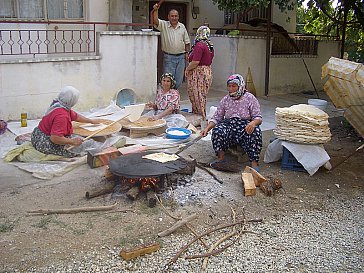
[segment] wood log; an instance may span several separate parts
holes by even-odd
[[[195,168],[196,170],[197,163],[196,159],[185,159],[187,163],[187,166],[183,169],[180,170],[174,173],[180,174],[191,175],[195,173]]]
[[[110,170],[108,166],[107,166],[106,170],[105,168],[104,177],[108,180],[116,180],[117,178],[117,176],[113,174]]]
[[[90,199],[96,197],[112,192],[116,184],[116,181],[107,181],[106,179],[105,183],[102,184],[97,186],[97,187],[86,192],[85,195],[86,199]]]
[[[147,203],[148,207],[152,208],[156,206],[157,200],[155,196],[155,195],[154,191],[147,191],[146,193]]]
[[[172,233],[182,226],[186,225],[189,222],[197,218],[197,214],[193,214],[189,216],[176,222],[173,226],[167,229],[166,230],[159,233],[158,234],[159,237],[163,237],[168,235]]]
[[[143,255],[152,253],[160,249],[160,245],[156,243],[153,243],[153,244],[145,246],[140,246],[132,250],[123,250],[120,252],[120,256],[125,260],[128,261],[135,258]]]
[[[103,211],[107,211],[112,210],[117,207],[117,203],[114,204],[109,206],[88,207],[75,208],[63,209],[42,209],[31,211],[27,211],[28,213],[41,214],[48,214],[46,215],[53,214],[70,214],[82,212],[88,212]]]
[[[249,166],[246,166],[244,170],[244,172],[249,173],[251,173],[253,176],[254,182],[257,187],[259,187],[261,183],[265,182],[266,180],[267,182],[267,179],[259,173],[256,170]]]
[[[134,186],[128,190],[126,194],[129,199],[135,201],[138,196],[140,192],[140,190],[138,186]]]
[[[242,180],[244,184],[244,195],[247,196],[254,196],[256,193],[256,187],[254,182],[253,175],[250,173],[242,173]]]

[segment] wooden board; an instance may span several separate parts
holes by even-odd
[[[268,180],[264,177],[254,169],[252,167],[248,166],[246,166],[244,170],[244,172],[249,173],[251,173],[253,177],[255,185],[258,187],[260,186],[260,184]]]
[[[256,193],[256,187],[254,181],[253,176],[251,173],[247,173],[243,172],[242,175],[242,180],[244,184],[244,195],[247,196],[254,196]]]
[[[119,120],[120,125],[125,129],[133,129],[134,131],[139,130],[144,131],[148,129],[155,129],[163,127],[166,125],[166,121],[164,119],[154,120],[156,121],[151,120],[147,120],[151,117],[143,116],[136,121],[132,122],[128,121],[130,120],[124,119],[120,121]]]
[[[153,135],[157,136],[162,134],[166,132],[165,131],[167,127],[165,124],[163,127],[155,128],[141,128],[137,129],[133,128],[130,129],[130,138],[136,138],[145,137],[149,135]]]
[[[73,133],[84,137],[87,137],[93,133],[94,133],[94,131],[90,131],[80,127],[82,125],[87,123],[74,122],[76,121],[72,122],[73,129]],[[121,130],[121,126],[118,122],[114,123],[114,124],[102,131],[98,134],[95,135],[95,137],[104,136],[110,135],[110,134],[118,132]],[[113,121],[105,119],[99,119],[103,124],[107,125],[112,123]]]
[[[123,250],[120,252],[120,256],[125,260],[128,261],[135,258],[143,255],[152,253],[160,249],[160,245],[156,243],[145,246],[140,246],[132,250]]]

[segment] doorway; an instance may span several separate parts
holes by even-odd
[[[168,12],[172,9],[174,9],[178,11],[179,15],[179,22],[183,23],[186,27],[186,29],[188,29],[186,24],[187,20],[187,5],[186,3],[164,2],[159,9],[158,13],[159,19],[166,20],[168,20]],[[157,76],[158,82],[163,72],[163,53],[162,55],[160,36],[158,38],[158,44],[157,65]],[[149,15],[153,9],[153,5],[154,5],[160,1],[150,1],[149,4]],[[154,28],[153,29],[155,31],[159,31]]]

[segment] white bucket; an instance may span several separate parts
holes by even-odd
[[[328,102],[326,100],[318,99],[308,99],[308,104],[316,107],[324,111],[326,109],[327,105]]]

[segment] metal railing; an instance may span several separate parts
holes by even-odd
[[[317,35],[306,35],[295,33],[281,32],[276,30],[272,30],[272,55],[317,55],[318,45],[319,41],[325,40],[338,41],[341,39],[337,36]],[[231,31],[236,30],[240,30],[240,35],[245,36],[257,36],[266,37],[267,33],[265,30],[256,30],[240,28],[241,29],[231,28],[209,28],[216,33],[214,34],[227,35]]]
[[[0,56],[23,55],[29,55],[33,57],[41,55],[56,54],[64,56],[75,54],[88,55],[96,54],[96,34],[98,25],[103,30],[107,30],[109,26],[138,27],[150,27],[150,24],[120,23],[90,22],[75,22],[53,21],[13,21],[0,21]]]

